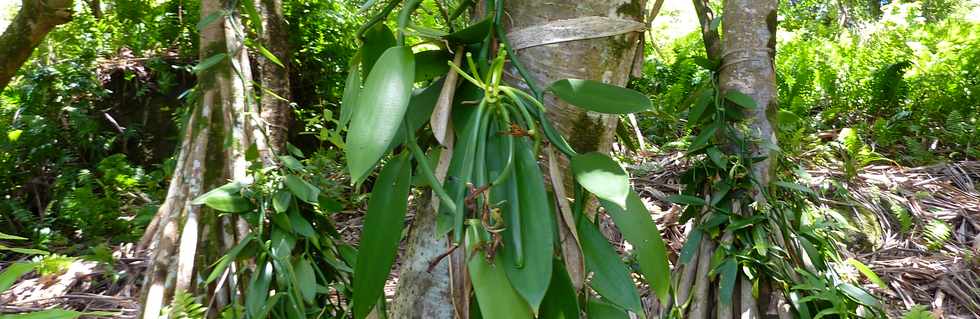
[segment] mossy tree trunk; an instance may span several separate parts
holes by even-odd
[[[457,249],[447,258],[438,259],[448,251],[449,241],[435,233],[436,214],[428,204],[420,206],[407,240],[407,247],[392,308],[392,318],[438,318],[467,317],[466,296],[459,297],[457,291],[467,286],[459,280],[465,278],[465,262],[453,262],[462,260],[462,249]],[[621,86],[627,85],[635,57],[640,32],[631,32],[610,37],[571,41],[519,50],[516,54],[538,86],[542,88],[556,80],[568,78],[590,79]],[[558,20],[595,16],[642,21],[644,2],[639,0],[538,1],[534,0],[506,0],[505,5],[505,16],[503,20],[509,32]],[[598,151],[607,153],[612,147],[618,117],[589,112],[559,101],[554,96],[546,96],[545,102],[549,109],[548,116],[573,147],[580,152]],[[509,67],[509,82],[524,88],[515,69]],[[562,169],[568,165],[562,158]],[[451,269],[459,269],[451,277]],[[451,268],[450,263],[460,266]]]
[[[244,157],[245,150],[254,142],[260,150],[265,149],[264,138],[246,114],[248,109],[247,98],[250,94],[251,72],[238,13],[222,11],[235,6],[220,0],[206,0],[201,3],[201,20],[215,13],[227,12],[204,27],[200,34],[200,61],[222,55],[220,62],[208,67],[199,66],[195,104],[185,126],[182,142],[167,196],[145,233],[140,246],[149,248],[151,253],[144,286],[141,313],[143,318],[156,318],[177,292],[186,292],[194,296],[203,298],[202,303],[210,306],[213,315],[241,296],[233,265],[229,269],[227,276],[207,286],[200,281],[208,275],[204,271],[249,231],[246,223],[237,217],[226,215],[220,216],[213,210],[200,205],[192,205],[192,200],[205,192],[233,180],[244,181],[247,163]]]
[[[260,0],[258,8],[261,16],[262,32],[259,36],[262,45],[270,51],[282,64],[281,66],[264,56],[257,56],[261,84],[265,89],[261,91],[260,110],[262,119],[266,122],[269,146],[276,151],[282,150],[286,144],[292,119],[292,111],[288,100],[291,99],[291,89],[289,81],[289,47],[285,21],[283,15],[283,6],[281,0]]]
[[[21,8],[15,17],[0,37],[0,84],[0,92],[7,86],[18,70],[28,59],[34,50],[41,42],[46,35],[57,26],[69,22],[72,18],[73,1],[69,0],[23,0]]]

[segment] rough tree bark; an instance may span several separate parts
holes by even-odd
[[[543,88],[556,80],[567,78],[591,79],[622,86],[628,82],[640,33],[630,32],[615,36],[558,43],[519,50],[516,54],[537,86]],[[435,235],[435,213],[430,209],[421,209],[417,215],[407,241],[407,248],[392,311],[394,318],[452,318],[454,313],[448,262],[453,258],[446,258],[434,265],[430,273],[427,264],[447,251],[447,240]],[[504,23],[509,32],[558,20],[595,16],[641,21],[645,10],[644,1],[636,0],[537,1],[533,0],[507,0],[505,6]],[[568,138],[569,144],[579,152],[599,151],[608,152],[612,146],[618,117],[589,112],[559,101],[549,94],[545,99],[549,117],[561,133]],[[525,89],[515,69],[508,68],[508,81]],[[567,162],[562,158],[561,169],[567,168]]]
[[[700,21],[707,54],[710,59],[720,61],[719,88],[721,94],[731,91],[739,91],[751,97],[760,106],[754,109],[747,110],[743,122],[745,130],[737,133],[750,144],[749,151],[753,157],[767,157],[763,161],[753,164],[752,176],[761,185],[768,185],[772,175],[772,153],[777,142],[771,118],[777,107],[774,64],[777,0],[725,0],[722,21],[724,28],[724,37],[719,38],[718,31],[710,27],[713,15],[704,0],[693,0]],[[686,318],[732,318],[737,315],[741,318],[760,318],[760,306],[769,306],[769,300],[757,300],[753,296],[752,282],[742,275],[737,280],[737,287],[731,305],[725,305],[718,300],[718,283],[711,280],[709,276],[710,266],[708,262],[720,244],[730,243],[733,239],[730,233],[717,240],[703,240],[692,262],[679,268],[678,304],[691,298]],[[751,191],[753,200],[763,206],[766,200],[758,188]],[[750,209],[746,208],[741,212],[750,213]],[[778,315],[789,315],[788,310]],[[742,203],[747,208],[749,203]]]
[[[259,36],[262,45],[272,53],[284,66],[279,66],[271,60],[261,55],[257,57],[261,84],[265,89],[261,91],[260,107],[261,117],[266,123],[268,139],[270,148],[277,151],[282,150],[286,144],[292,119],[292,112],[288,101],[291,97],[291,89],[289,81],[289,49],[287,32],[283,12],[282,0],[261,0],[258,7],[262,21],[263,31]]]
[[[73,0],[23,0],[21,9],[0,37],[0,78],[0,92],[4,89],[19,69],[27,60],[46,35],[58,25],[69,22],[72,18]]]
[[[188,119],[167,196],[145,233],[140,246],[150,248],[151,254],[143,291],[141,318],[157,318],[162,308],[170,303],[175,293],[182,291],[203,297],[211,309],[220,309],[240,297],[232,264],[228,276],[211,285],[205,285],[199,281],[207,275],[197,274],[211,264],[249,231],[244,221],[232,216],[219,217],[209,208],[191,204],[192,200],[204,192],[233,180],[244,181],[247,164],[243,152],[254,142],[260,151],[266,147],[263,136],[245,113],[248,108],[246,97],[250,94],[251,74],[248,55],[243,44],[244,36],[237,12],[231,12],[204,27],[200,34],[200,57],[202,61],[221,54],[227,55],[220,62],[198,72],[197,103]],[[206,0],[201,3],[201,18],[233,6],[221,0]]]

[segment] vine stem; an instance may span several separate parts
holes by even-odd
[[[408,143],[407,143],[413,155],[416,159],[424,177],[427,179],[435,194],[439,197],[441,202],[450,210],[455,211],[457,206],[438,180],[428,162],[424,153],[418,145],[416,139],[415,133],[406,125]]]

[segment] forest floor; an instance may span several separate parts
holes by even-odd
[[[914,305],[925,305],[938,318],[980,318],[980,194],[977,190],[980,179],[980,161],[970,161],[912,168],[893,166],[867,166],[848,181],[839,167],[810,165],[800,183],[823,195],[814,200],[812,207],[850,225],[843,228],[841,259],[837,272],[847,275],[860,276],[854,268],[843,261],[851,257],[870,267],[888,286],[880,287],[865,279],[865,287],[881,298],[890,317],[899,317]],[[55,308],[67,308],[89,311],[115,311],[123,318],[135,317],[145,259],[128,244],[115,247],[112,266],[78,259],[63,273],[45,276],[29,275],[24,277],[9,290],[0,294],[0,314]],[[683,189],[677,177],[685,169],[688,160],[677,154],[640,156],[630,168],[636,189],[644,199],[665,238],[674,262],[691,226],[677,222],[682,208],[667,202],[666,197]],[[356,243],[360,233],[362,211],[348,211],[337,216],[338,227],[347,242]],[[622,239],[611,223],[603,221],[603,233],[623,251]],[[398,274],[397,264],[386,286],[386,295],[393,296]],[[645,303],[649,305],[654,298],[646,292]],[[411,211],[406,219],[409,223],[414,215]],[[0,262],[1,269],[9,262]]]

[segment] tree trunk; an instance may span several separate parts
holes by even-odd
[[[427,207],[419,210],[409,235],[393,311],[392,318],[449,318],[454,313],[451,286],[456,287],[459,283],[451,282],[449,261],[463,249],[457,249],[450,257],[433,264],[431,272],[427,271],[431,262],[437,261],[437,257],[447,252],[447,239],[434,235],[435,213]],[[614,36],[563,42],[518,50],[516,58],[520,60],[537,86],[542,89],[554,81],[567,78],[590,79],[625,87],[628,81],[640,32],[626,32]],[[562,1],[509,0],[504,3],[506,12],[503,20],[509,33],[528,27],[532,27],[558,20],[597,16],[623,19],[641,22],[644,11],[643,1],[612,0]],[[545,97],[545,104],[549,107],[548,116],[574,149],[580,152],[596,151],[607,152],[611,149],[618,117],[589,112],[565,103],[550,95]],[[507,73],[511,83],[526,88],[516,70],[511,67]],[[567,169],[567,160],[562,158],[561,169]]]
[[[759,188],[770,184],[772,173],[772,151],[777,143],[771,119],[777,108],[774,62],[777,9],[777,0],[725,0],[722,20],[725,35],[719,39],[717,30],[710,27],[713,17],[705,2],[694,0],[701,23],[706,50],[709,58],[720,61],[718,80],[720,94],[736,91],[749,95],[759,106],[745,111],[745,120],[733,127],[745,127],[744,131],[736,129],[739,138],[748,142],[748,157],[766,157],[763,161],[752,164],[752,178],[757,181],[750,193],[752,201],[758,202],[758,207],[764,207],[766,200]],[[729,231],[717,239],[704,238],[697,253],[690,263],[678,267],[681,278],[678,289],[681,293],[674,304],[683,305],[689,295],[691,300],[686,312],[688,318],[732,318],[737,315],[742,318],[760,318],[760,305],[767,306],[770,300],[757,300],[753,295],[752,282],[739,272],[730,304],[721,303],[719,291],[719,282],[708,276],[711,270],[708,263],[718,248],[733,244],[733,234]],[[733,204],[733,214],[752,214],[756,211],[751,203],[737,202]],[[729,152],[738,152],[738,145],[728,145]],[[699,220],[707,220],[710,216],[704,215]]]
[[[271,149],[278,151],[284,148],[288,139],[289,129],[292,119],[292,111],[290,107],[291,91],[289,80],[289,54],[288,39],[281,0],[260,0],[259,7],[263,29],[259,37],[262,44],[268,50],[281,62],[282,66],[278,65],[270,59],[260,55],[257,62],[260,72],[260,83],[265,88],[261,92],[260,106],[261,116],[266,123],[269,145]]]
[[[0,55],[0,92],[7,86],[22,64],[27,61],[33,51],[40,43],[46,35],[58,25],[66,23],[72,19],[73,10],[73,4],[71,0],[23,0],[21,9],[0,37],[0,50],[4,50]]]
[[[218,217],[214,211],[203,206],[190,204],[192,200],[207,191],[233,180],[244,180],[247,163],[244,158],[244,151],[254,142],[260,150],[265,148],[264,138],[246,115],[246,98],[250,93],[251,74],[248,56],[243,44],[244,36],[237,12],[232,12],[203,27],[200,34],[200,57],[202,61],[220,54],[228,55],[222,61],[198,72],[198,102],[187,122],[176,165],[167,196],[145,233],[140,246],[149,246],[151,256],[143,289],[142,318],[156,318],[177,292],[186,292],[203,300],[212,309],[221,309],[239,297],[233,264],[226,278],[215,284],[205,285],[199,281],[207,275],[199,274],[248,232],[247,225],[235,216]],[[206,0],[201,3],[201,17],[206,17],[232,6],[219,0]]]

